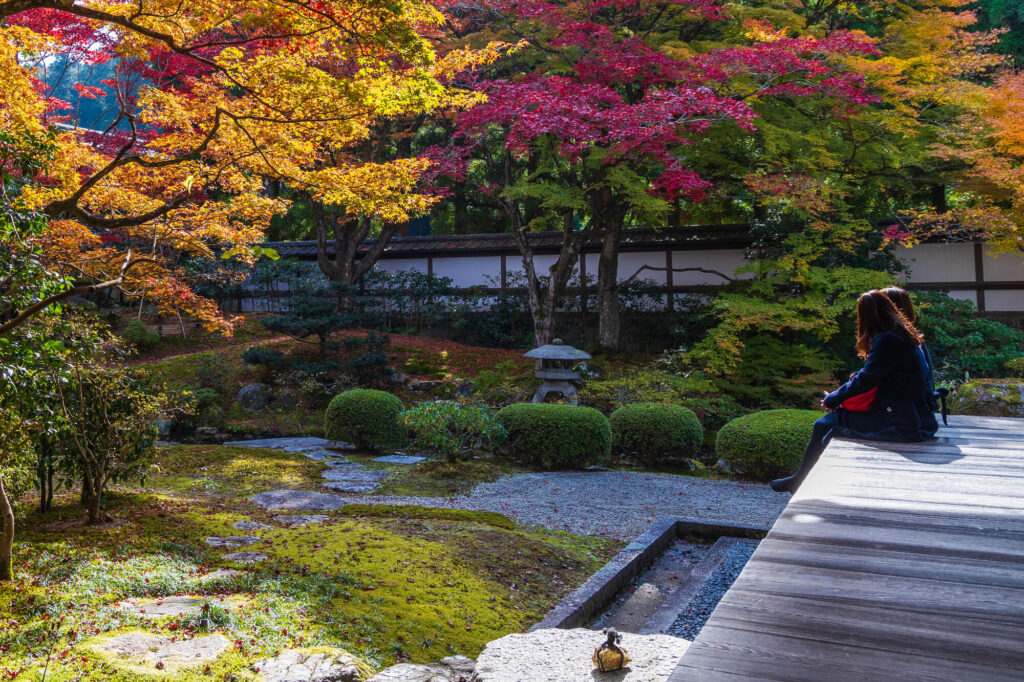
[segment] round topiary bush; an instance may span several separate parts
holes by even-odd
[[[610,442],[611,434],[608,421],[597,409],[561,404],[539,404],[526,403],[507,406],[497,412],[496,417],[508,434],[502,453],[525,463],[546,468],[580,468],[588,465],[606,463],[610,456]]]
[[[358,448],[379,450],[403,446],[407,439],[407,430],[400,420],[404,405],[398,397],[384,391],[368,389],[352,389],[344,392],[334,397],[329,404],[325,416],[326,438],[350,443]]]
[[[618,453],[636,457],[647,464],[655,465],[670,457],[693,457],[703,439],[703,429],[694,412],[686,407],[655,403],[638,403],[624,406],[614,411],[609,418],[611,433],[611,445]]]
[[[820,411],[810,410],[782,409],[764,411],[742,416],[727,423],[718,433],[716,443],[716,454],[728,464],[749,475],[765,479],[779,475],[792,473],[799,465],[812,432],[814,422],[824,414]]]

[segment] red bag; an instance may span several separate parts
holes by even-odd
[[[852,396],[843,401],[841,405],[842,409],[853,412],[865,412],[870,410],[878,391],[878,385],[865,393]]]

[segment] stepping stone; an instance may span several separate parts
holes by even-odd
[[[262,682],[359,682],[366,679],[372,672],[372,668],[357,658],[340,649],[319,647],[315,650],[309,649],[285,650],[275,657],[259,660],[253,666],[259,673],[256,679]]]
[[[288,452],[298,452],[319,450],[336,445],[332,442],[319,437],[283,437],[281,438],[272,438],[226,442],[225,445],[272,449],[282,449]]]
[[[323,487],[339,492],[350,493],[362,493],[371,491],[378,487],[379,483],[365,482],[337,481],[323,483]]]
[[[177,595],[158,598],[143,598],[126,600],[117,604],[117,606],[143,616],[156,618],[161,617],[199,614],[204,603],[210,603],[225,609],[234,608],[234,602],[213,598]]]
[[[234,529],[245,531],[260,530],[272,529],[272,526],[256,521],[238,521],[233,524]]]
[[[322,523],[330,517],[323,515],[280,515],[275,517],[275,520],[289,527],[299,527],[311,524]]]
[[[306,457],[318,461],[322,461],[329,464],[333,461],[342,462],[348,462],[347,458],[332,451],[328,450],[319,449],[313,451],[301,452]]]
[[[223,559],[240,563],[256,563],[261,562],[267,559],[267,556],[259,552],[246,551],[242,552],[227,554],[222,557]]]
[[[257,504],[267,509],[280,510],[332,510],[337,509],[347,504],[346,499],[337,495],[328,494],[311,491],[280,489],[254,495],[251,499]]]
[[[323,463],[332,468],[355,469],[364,468],[365,464],[343,460],[339,461],[335,460],[325,460]]]
[[[407,663],[394,665],[378,673],[366,682],[459,682],[471,679],[475,668],[475,661],[464,656],[449,656],[434,664],[411,664]]]
[[[210,582],[220,580],[227,580],[235,578],[244,574],[242,572],[231,569],[218,569],[199,578],[201,582]]]
[[[218,547],[235,548],[247,546],[258,543],[262,540],[258,537],[252,536],[210,536],[205,539],[205,542],[212,547]]]
[[[415,464],[426,460],[425,457],[405,455],[389,455],[373,459],[372,461],[379,462],[399,464]]]
[[[230,641],[220,633],[189,639],[181,639],[180,635],[172,638],[141,632],[129,632],[118,635],[101,635],[85,645],[101,654],[113,659],[112,663],[117,667],[128,671],[152,674],[173,673],[183,668],[210,663],[230,647]]]
[[[322,477],[327,480],[332,481],[367,482],[376,482],[388,477],[390,473],[385,471],[373,470],[365,470],[345,468],[333,468],[327,470],[322,473]]]

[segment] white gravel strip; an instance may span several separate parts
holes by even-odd
[[[768,485],[703,479],[677,475],[616,472],[576,472],[572,473],[543,473],[518,475],[479,485],[468,495],[451,498],[431,497],[359,495],[347,498],[351,503],[413,505],[499,512],[523,523],[539,525],[580,535],[598,535],[622,541],[630,541],[645,530],[656,519],[665,516],[678,516],[712,522],[745,524],[769,528],[785,507],[790,496],[773,492]]]

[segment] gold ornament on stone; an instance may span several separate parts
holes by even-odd
[[[612,629],[603,630],[608,639],[595,649],[592,659],[599,672],[610,672],[618,670],[626,666],[631,660],[626,650],[617,646],[621,639],[621,634]]]

